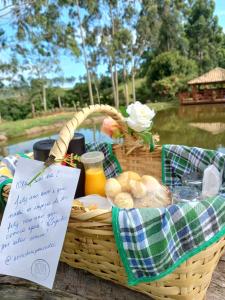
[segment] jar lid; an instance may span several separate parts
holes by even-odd
[[[91,164],[101,162],[104,160],[104,153],[99,151],[94,151],[92,152],[88,152],[82,155],[81,158],[81,162],[85,164]]]
[[[44,139],[46,140],[41,140],[37,142],[33,145],[33,150],[42,151],[46,151],[50,150],[53,146],[55,142],[55,139]]]
[[[71,154],[72,153],[76,154],[80,156],[84,153],[85,153],[85,138],[83,134],[79,133],[75,133],[73,138],[70,142],[68,147],[67,154]]]
[[[48,158],[50,151],[53,146],[55,142],[55,140],[53,139],[44,139],[46,140],[41,140],[37,142],[33,145],[33,150],[34,158],[35,160],[44,161]]]

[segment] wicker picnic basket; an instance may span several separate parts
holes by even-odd
[[[127,279],[126,274],[117,250],[112,229],[112,220],[111,211],[99,209],[87,212],[74,206],[72,209],[67,231],[61,256],[61,261],[75,268],[83,269],[95,275],[122,285],[127,287]],[[211,280],[212,274],[221,256],[225,246],[225,240],[223,237],[221,240],[189,259],[179,267],[171,274],[159,280],[149,283],[142,283],[135,286],[130,286],[129,288],[140,292],[146,294],[154,299],[199,300],[205,299],[206,292]],[[142,174],[150,174],[161,180],[161,147],[156,147],[154,152],[150,153],[148,148],[141,145],[135,138],[128,135],[122,115],[113,108],[106,105],[96,105],[84,109],[74,115],[73,119],[66,124],[61,131],[58,140],[54,145],[51,151],[50,155],[60,160],[66,152],[68,145],[74,134],[74,132],[83,121],[93,113],[103,113],[111,116],[120,124],[125,136],[124,140],[124,144],[114,146],[114,151],[124,171],[125,170],[132,170]],[[6,199],[9,192],[10,186],[5,186],[3,194]]]

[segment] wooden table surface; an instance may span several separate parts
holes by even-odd
[[[150,298],[140,293],[137,293],[128,289],[104,280],[98,278],[82,270],[74,269],[60,262],[53,290],[49,290],[25,280],[7,276],[0,276],[0,300],[54,300],[52,299],[61,300],[69,299],[82,300],[149,300]],[[225,261],[221,260],[218,265],[216,270],[213,275],[212,281],[206,297],[207,300],[225,300]]]

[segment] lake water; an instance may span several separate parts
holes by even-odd
[[[179,144],[191,146],[196,146],[211,149],[218,149],[225,152],[225,104],[212,105],[184,106],[163,111],[157,113],[154,122],[153,132],[159,134],[160,138],[160,144]],[[32,151],[33,145],[35,142],[46,137],[57,138],[57,135],[45,135],[34,139],[20,138],[15,140],[11,140],[7,146],[0,146],[0,156],[4,156],[20,152],[24,153]],[[83,128],[78,131],[84,134],[87,142],[98,141],[96,142],[106,141],[111,142],[111,139],[104,134],[100,133],[99,130],[94,131],[90,128]]]

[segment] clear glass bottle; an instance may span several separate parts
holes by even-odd
[[[196,201],[200,200],[200,194],[198,190],[194,187],[186,186],[176,186],[171,189],[172,195],[172,203],[175,204],[182,202],[184,203]]]
[[[104,156],[103,152],[98,151],[94,151],[92,152],[88,152],[82,155],[81,157],[81,161],[84,165],[85,169],[85,195],[97,194],[103,196],[105,196],[105,191],[106,177],[104,172],[103,165]]]

